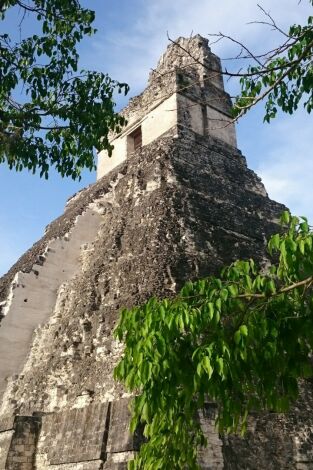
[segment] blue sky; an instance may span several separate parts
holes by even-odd
[[[275,46],[280,40],[271,30],[259,24],[247,24],[252,21],[263,19],[256,3],[251,0],[221,0],[217,3],[213,0],[177,0],[173,3],[166,0],[95,0],[82,3],[96,11],[97,34],[83,42],[80,49],[82,67],[108,72],[112,78],[129,83],[131,87],[129,97],[138,94],[144,88],[149,73],[168,44],[167,31],[171,38],[199,33],[204,36],[221,31],[242,41],[255,51],[264,51]],[[307,215],[313,221],[313,198],[312,185],[313,161],[311,157],[312,117],[300,111],[292,117],[281,114],[271,125],[262,123],[262,106],[247,115],[237,126],[238,146],[247,158],[248,165],[261,176],[271,197],[289,206],[294,214]],[[8,170],[5,165],[0,165],[0,247],[0,274],[5,272],[43,233],[45,226],[62,213],[67,198],[78,190],[95,181],[95,174],[86,172],[79,183],[52,173],[48,181],[27,173],[18,173]],[[283,29],[295,22],[302,22],[312,10],[307,0],[281,0],[277,2],[264,0],[261,5],[272,14]],[[235,50],[230,44],[220,43],[212,47],[212,51],[223,57],[231,57]],[[12,30],[17,29],[16,13],[0,26],[1,33],[7,26]],[[25,32],[36,27],[30,20],[24,23]],[[226,84],[226,89],[233,93],[237,86],[235,82]],[[117,102],[120,108],[126,100]]]

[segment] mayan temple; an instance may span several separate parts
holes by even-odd
[[[129,122],[119,135],[111,135],[114,148],[112,158],[100,152],[97,182],[74,196],[67,203],[64,214],[47,226],[44,236],[0,279],[0,391],[1,395],[0,424],[0,470],[118,470],[127,468],[127,462],[140,446],[140,436],[131,436],[128,431],[129,396],[120,384],[113,382],[112,371],[123,350],[123,345],[113,339],[112,332],[121,308],[143,303],[153,295],[161,297],[174,295],[185,281],[215,273],[224,265],[238,258],[253,258],[265,263],[265,239],[277,229],[278,217],[285,207],[270,200],[259,177],[247,167],[245,159],[237,148],[235,128],[230,116],[231,101],[224,89],[220,61],[209,49],[207,40],[198,35],[188,39],[181,38],[169,46],[150,76],[147,87],[142,94],[132,99],[122,112]],[[219,436],[214,427],[215,406],[209,402],[200,417],[209,445],[199,452],[199,461],[203,470],[313,469],[313,401],[311,384],[303,384],[302,398],[288,415],[266,413],[249,417],[248,433],[244,439],[237,436]]]

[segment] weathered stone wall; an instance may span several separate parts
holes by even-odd
[[[224,470],[261,469],[274,470],[278,469],[287,470],[313,470],[313,421],[312,417],[313,401],[313,392],[312,381],[302,382],[300,398],[289,414],[267,413],[262,413],[249,416],[247,434],[244,440],[238,436],[223,436],[223,442]]]
[[[223,457],[222,448],[223,443],[221,438],[216,430],[215,426],[216,412],[216,407],[213,403],[208,403],[204,405],[203,410],[199,411],[199,419],[204,435],[207,440],[207,446],[199,449],[198,456],[198,462],[202,470],[223,470],[224,466],[224,461]]]
[[[0,468],[4,470],[33,470],[35,466],[35,461],[37,442],[41,426],[41,422],[40,418],[29,416],[17,416],[11,420],[3,420],[0,427]]]
[[[128,425],[130,417],[128,399],[100,404],[91,404],[81,409],[68,409],[59,413],[43,414],[39,416],[17,416],[12,425],[12,430],[0,430],[0,441],[3,459],[0,463],[0,468],[8,470],[31,470],[35,469],[46,470],[97,470],[106,469],[117,470],[126,469],[127,462],[138,450],[143,438],[139,432],[133,436],[129,434]],[[208,441],[208,447],[199,450],[199,463],[204,470],[214,469],[219,470],[223,469],[222,441],[215,430],[214,423],[216,411],[214,404],[207,404],[203,411],[198,415]]]
[[[42,427],[38,447],[36,459],[36,466],[43,469],[51,465],[61,467],[65,465],[81,463],[96,460],[100,461],[105,459],[106,446],[109,422],[110,406],[108,402],[104,404],[92,404],[81,409],[71,409],[63,412],[50,414],[42,416]]]
[[[9,430],[5,430],[0,432],[0,467],[1,469],[5,469],[6,464],[8,456],[10,450],[11,440],[12,442],[13,429]]]
[[[106,468],[111,469],[116,469],[126,468],[126,463],[138,449],[140,441],[139,437],[130,435],[128,430],[129,414],[128,408],[129,400],[121,400],[117,402],[101,404],[92,404],[82,409],[69,409],[59,413],[43,414],[35,416],[17,416],[14,420],[3,422],[0,431],[0,468],[7,470],[26,470],[41,469],[68,470],[72,469],[93,470]]]

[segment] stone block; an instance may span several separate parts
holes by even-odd
[[[142,438],[139,431],[133,435],[130,434],[129,429],[130,416],[129,405],[130,400],[127,398],[112,402],[112,406],[108,439],[106,451],[109,453],[117,453],[138,450]]]
[[[108,403],[102,404],[92,404],[82,409],[72,409],[64,411],[56,415],[54,420],[50,418],[48,422],[43,424],[45,435],[45,445],[48,446],[48,459],[52,465],[57,465],[69,463],[80,462],[100,459],[105,452],[105,448],[107,432],[106,425],[108,417],[109,407]],[[94,433],[94,427],[99,427],[99,433]],[[59,433],[60,428],[67,431]]]

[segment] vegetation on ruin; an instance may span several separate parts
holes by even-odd
[[[114,81],[109,76],[99,72],[79,69],[78,43],[85,37],[96,33],[93,27],[94,11],[82,8],[77,0],[1,0],[0,5],[0,20],[5,28],[5,18],[11,13],[22,19],[16,21],[17,34],[0,33],[0,162],[7,162],[11,169],[39,171],[41,176],[48,177],[49,170],[52,166],[63,176],[79,177],[83,168],[95,169],[95,149],[112,151],[107,132],[117,130],[124,124],[124,118],[114,111],[113,90],[127,93],[128,85]],[[24,22],[30,14],[37,20],[38,33],[18,39]]]
[[[206,443],[197,418],[197,411],[208,401],[214,401],[217,406],[216,424],[220,432],[245,432],[249,411],[267,410],[285,413],[298,395],[298,380],[312,376],[313,324],[313,232],[305,218],[292,217],[285,211],[281,219],[284,229],[282,233],[274,235],[268,242],[269,255],[275,260],[264,270],[257,266],[253,260],[237,261],[223,270],[220,277],[210,277],[186,284],[176,298],[160,300],[153,298],[143,305],[122,312],[115,334],[118,339],[125,342],[125,353],[115,370],[115,378],[124,383],[128,390],[136,394],[132,407],[132,433],[141,422],[147,439],[136,459],[130,463],[129,469],[198,469],[196,457],[198,447]]]

